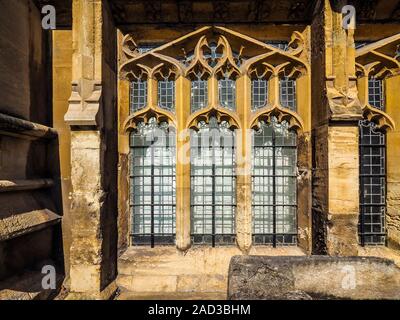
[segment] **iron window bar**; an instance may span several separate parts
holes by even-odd
[[[132,226],[130,236],[132,245],[149,245],[153,248],[157,244],[174,244],[175,240],[175,213],[176,209],[175,202],[176,179],[175,170],[175,145],[174,134],[170,133],[166,123],[158,125],[155,118],[151,118],[148,124],[139,123],[137,132],[131,133],[130,144],[130,194],[129,205],[131,213],[131,222]],[[164,137],[156,135],[156,130],[162,130],[158,133],[165,133]]]
[[[225,122],[218,124],[215,118],[211,118],[209,124],[202,123],[199,133],[193,133],[191,139],[191,182],[191,221],[192,227],[191,238],[193,244],[210,244],[214,247],[217,245],[227,245],[235,242],[235,221],[234,217],[236,209],[236,202],[235,189],[236,185],[235,164],[235,152],[234,143],[228,146],[225,145],[224,135],[227,135],[233,141],[233,136],[232,132],[225,128]],[[204,138],[210,143],[208,146],[203,146]],[[214,131],[221,135],[215,138]]]
[[[366,120],[359,121],[360,139],[359,143],[360,165],[360,198],[359,233],[359,239],[361,246],[370,245],[381,245],[385,243],[386,239],[385,221],[386,209],[386,138],[384,133],[377,130],[375,124]]]
[[[296,138],[295,133],[288,130],[285,122],[278,124],[276,118],[272,118],[272,123],[268,125],[262,122],[259,132],[253,132],[252,187],[253,185],[253,242],[256,244],[271,244],[275,248],[279,242],[280,245],[293,245],[297,243],[297,232],[295,232],[297,225],[297,204],[296,183],[297,175],[288,173],[279,174],[278,171],[295,171],[297,156]],[[289,137],[286,144],[278,144],[276,139],[282,139],[282,136],[277,136],[277,130],[282,130],[283,134]],[[256,144],[258,139],[263,140],[260,145]],[[279,193],[279,202],[277,192],[278,186],[281,190]],[[277,165],[278,159],[282,162],[281,166]],[[279,221],[280,230],[277,229]],[[266,130],[270,130],[270,136]],[[290,194],[290,188],[292,188],[292,194]],[[282,233],[281,230],[289,230]],[[263,229],[263,233],[258,231]]]

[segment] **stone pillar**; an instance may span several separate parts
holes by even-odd
[[[359,211],[358,121],[362,118],[361,105],[358,98],[357,83],[355,73],[355,60],[354,29],[343,29],[341,9],[347,1],[320,1],[322,15],[316,16],[312,24],[313,49],[312,54],[313,75],[312,80],[313,113],[312,118],[314,148],[313,211],[313,253],[325,253],[331,255],[357,255],[358,249],[358,241],[357,230]]]
[[[251,100],[248,88],[251,88],[250,80],[247,75],[242,75],[237,81],[237,104],[238,115],[242,122],[242,127],[237,132],[236,138],[237,140],[236,145],[237,177],[236,188],[237,186],[236,199],[237,208],[236,217],[236,234],[237,244],[241,251],[248,253],[252,245],[252,182],[251,171],[252,165],[251,161],[252,157],[252,151],[251,130],[247,129],[247,125],[249,121],[251,111]]]
[[[178,249],[184,251],[190,248],[191,244],[191,196],[191,187],[190,156],[190,134],[189,130],[185,130],[186,122],[190,113],[190,96],[186,93],[190,92],[190,81],[181,76],[177,80],[177,88],[179,88],[179,94],[176,99],[177,107],[176,113],[177,117],[176,155],[176,245]]]
[[[399,166],[400,144],[400,113],[398,107],[400,99],[400,74],[385,80],[386,101],[386,113],[393,119],[396,126],[393,130],[389,130],[386,135],[387,137],[387,212],[386,219],[388,246],[400,250],[400,173]]]
[[[117,252],[117,160],[117,109],[115,104],[116,96],[116,31],[106,0],[73,0],[73,38],[72,93],[65,119],[71,129],[71,179],[72,185],[70,214],[71,218],[71,234],[72,242],[70,250],[70,299],[108,299],[116,289],[115,285]]]

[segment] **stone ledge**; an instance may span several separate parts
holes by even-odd
[[[340,257],[318,256],[297,257],[289,256],[278,257],[254,256],[234,256],[230,264],[228,286],[228,298],[234,300],[260,299],[271,300],[281,299],[288,300],[317,299],[366,299],[370,300],[379,299],[400,299],[400,269],[391,260],[374,257]]]
[[[37,179],[33,180],[0,180],[0,193],[3,192],[24,191],[25,190],[35,190],[49,188],[53,186],[54,186],[54,181],[51,179]]]
[[[21,138],[30,140],[43,139],[53,139],[57,137],[57,131],[52,128],[48,127],[35,123],[25,120],[0,113],[0,135],[4,135]]]
[[[0,241],[4,241],[43,229],[47,227],[55,224],[61,222],[61,217],[55,213],[50,210],[46,209],[40,209],[42,210],[37,210],[14,215],[1,219],[0,220]]]

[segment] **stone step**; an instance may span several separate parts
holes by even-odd
[[[119,275],[117,279],[117,284],[120,289],[132,292],[171,293],[177,292],[184,293],[191,293],[196,292],[207,293],[205,292],[214,293],[226,293],[227,287],[227,276],[222,274],[210,275],[199,275],[193,274],[191,275],[162,275],[158,276],[152,275]]]
[[[243,254],[237,247],[218,247],[214,248],[208,247],[197,247],[192,248],[186,253],[182,253],[174,247],[158,247],[154,248],[140,247],[131,247],[118,259],[118,273],[121,275],[168,275],[217,274],[227,274],[231,257]],[[262,248],[256,248],[252,249],[251,255],[286,255],[295,256],[304,255],[300,248],[295,247],[275,248],[266,247]]]
[[[228,272],[230,261],[233,256],[242,255],[241,251],[235,247],[192,247],[188,252],[182,253],[174,247],[158,247],[154,248],[144,247],[130,247],[119,259],[117,285],[127,296],[144,295],[150,297],[183,295],[183,297],[199,295],[203,296],[214,295],[218,297],[226,297],[228,288]],[[264,248],[254,248],[251,254],[284,255],[305,255],[299,248],[274,249]]]
[[[226,293],[183,293],[179,292],[171,293],[157,293],[141,292],[137,292],[121,291],[115,300],[226,300]]]

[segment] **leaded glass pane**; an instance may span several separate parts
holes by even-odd
[[[208,90],[207,81],[205,80],[197,79],[191,82],[191,112],[195,112],[207,106],[208,96]]]
[[[191,205],[192,239],[193,243],[198,244],[208,243],[214,246],[220,244],[233,243],[235,238],[236,185],[235,166],[235,144],[234,133],[228,128],[228,124],[225,122],[218,124],[216,118],[211,118],[209,124],[201,121],[199,131],[191,134]]]
[[[297,109],[296,92],[296,81],[287,77],[286,77],[280,80],[280,102],[282,106],[291,110],[292,111],[296,111]]]
[[[386,200],[386,147],[385,134],[378,131],[373,123],[366,121],[360,121],[360,208],[359,235],[361,244],[384,244],[386,235],[385,228]]]
[[[268,124],[261,122],[259,130],[253,132],[252,180],[253,200],[253,242],[257,244],[296,244],[297,240],[297,186],[296,182],[297,154],[297,137],[295,132],[289,130],[286,122],[278,123],[276,118],[272,118],[272,123]]]
[[[290,44],[286,41],[281,41],[277,40],[277,41],[272,40],[268,40],[267,42],[266,40],[266,43],[275,47],[281,50],[286,51],[288,48],[288,44]]]
[[[231,110],[235,110],[236,108],[236,81],[226,77],[218,81],[219,93],[219,100],[221,105],[226,108]]]
[[[384,110],[384,100],[383,81],[381,80],[373,77],[368,79],[368,98],[369,104],[378,109],[383,110]]]
[[[145,107],[147,103],[147,81],[138,80],[136,81],[132,81],[130,84],[130,112],[133,113]]]
[[[171,80],[162,80],[158,81],[158,103],[159,107],[172,111],[175,109],[175,81]]]
[[[148,124],[139,123],[137,132],[132,133],[130,137],[130,159],[131,163],[130,170],[130,204],[132,219],[132,231],[131,236],[133,245],[149,244],[153,246],[155,243],[160,244],[173,244],[175,239],[175,205],[176,201],[175,164],[175,134],[170,131],[166,123],[157,124],[156,120],[153,117]]]
[[[252,92],[252,101],[251,106],[252,104],[252,110],[256,110],[261,108],[265,106],[267,103],[268,90],[267,89],[267,80],[261,79],[254,79],[256,80],[252,80],[251,84]]]

